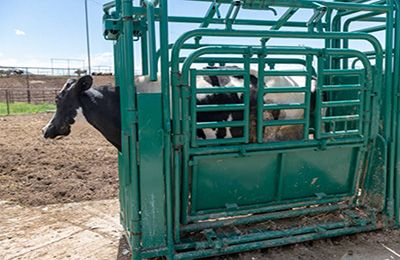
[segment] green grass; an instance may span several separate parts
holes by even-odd
[[[10,103],[10,113],[11,115],[18,114],[29,114],[45,112],[49,110],[54,110],[56,105],[48,103],[38,104],[31,104],[19,102],[14,102],[16,103]],[[0,102],[0,116],[8,115],[7,114],[7,108],[6,103],[2,102]]]

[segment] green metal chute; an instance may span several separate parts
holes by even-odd
[[[117,0],[104,5],[104,37],[114,43],[115,79],[121,93],[122,145],[119,162],[121,219],[135,259],[164,256],[170,259],[192,259],[245,251],[398,226],[400,222],[400,177],[397,173],[400,157],[399,96],[400,90],[400,4],[391,0],[325,1],[241,0],[195,0],[209,5],[202,17],[168,15],[168,0],[144,1]],[[169,41],[169,30],[172,23],[198,23],[198,28],[183,32],[174,42]],[[241,9],[251,9],[255,12],[278,11],[271,19],[256,20],[239,16]],[[197,99],[205,95],[239,96],[235,102],[201,104]],[[199,138],[197,131],[215,131],[219,129],[238,133],[224,138]],[[198,83],[205,77],[227,77],[231,79],[227,85],[205,86]],[[227,113],[232,117],[222,120],[200,120],[201,113]],[[135,60],[141,55],[141,75],[135,75]],[[270,224],[282,220],[292,224],[273,229]],[[136,76],[152,84],[152,88],[137,85]],[[307,224],[299,226],[296,220],[300,217],[310,218]],[[135,53],[134,42],[139,41],[140,52]],[[300,11],[305,15],[293,19]],[[324,222],[318,218],[321,214],[325,215]],[[294,78],[303,83],[293,84]],[[382,37],[377,37],[375,32],[381,32]]]

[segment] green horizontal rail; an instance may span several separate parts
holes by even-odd
[[[344,235],[370,231],[375,230],[381,228],[373,224],[369,224],[371,225],[359,226],[346,227],[330,230],[325,230],[325,232],[321,232],[322,228],[311,233],[295,235],[291,235],[269,240],[261,240],[253,242],[231,245],[233,246],[225,246],[223,251],[218,248],[188,252],[178,254],[176,259],[192,259],[199,258],[216,255],[236,253],[240,252],[272,247],[280,246],[289,244],[293,244],[316,239],[335,237]]]
[[[306,124],[306,120],[296,119],[292,119],[288,120],[274,120],[264,121],[264,126],[274,126],[291,125],[302,125]]]
[[[270,20],[260,20],[240,19],[235,19],[232,24],[238,25],[242,25],[263,26],[272,26],[276,24],[276,21]],[[180,23],[197,23],[199,24],[205,21],[203,17],[197,17],[175,16],[169,16],[168,19],[169,22]],[[289,21],[285,23],[285,27],[306,27],[308,23],[304,22]],[[222,19],[214,18],[209,20],[210,24],[225,24],[225,19]]]
[[[233,144],[246,142],[246,138],[242,137],[238,137],[240,138],[234,138],[216,139],[212,139],[202,140],[204,139],[197,140],[197,144],[200,146],[205,145],[214,145],[229,144]]]
[[[208,112],[223,111],[227,111],[244,110],[245,108],[244,104],[217,104],[215,105],[197,105],[196,107],[196,111],[199,112]]]
[[[273,93],[302,93],[306,91],[306,88],[304,87],[266,87],[264,92],[266,93],[264,94]]]
[[[245,92],[249,91],[242,87],[215,87],[211,88],[196,88],[195,91],[196,93],[201,94],[199,93],[206,94],[228,93],[241,92]]]
[[[292,217],[300,216],[304,214],[318,214],[326,212],[330,212],[342,209],[350,208],[345,204],[336,204],[334,205],[322,206],[318,207],[301,209],[293,210],[282,211],[250,216],[241,218],[224,220],[218,220],[210,222],[205,222],[190,224],[182,227],[182,231],[186,232],[190,232],[198,230],[202,230],[210,228],[215,228],[224,226],[237,225],[243,225],[251,223],[257,223],[266,221]]]
[[[357,106],[361,104],[360,101],[361,100],[341,100],[339,101],[335,101],[323,102],[321,103],[322,107],[336,107],[353,106]]]
[[[322,121],[325,122],[338,122],[351,121],[355,121],[360,119],[360,116],[358,115],[344,115],[342,116],[332,116],[322,117]]]
[[[321,136],[324,137],[334,137],[350,135],[356,135],[360,134],[360,130],[356,129],[357,130],[345,130],[333,131],[325,133],[321,133]]]
[[[265,104],[264,106],[264,110],[272,110],[289,109],[305,109],[308,107],[305,104],[301,103],[292,103],[288,104]]]
[[[332,76],[352,76],[359,75],[365,72],[361,69],[328,69],[322,71],[323,75]]]
[[[197,122],[196,126],[198,129],[213,128],[211,129],[215,128],[234,127],[243,127],[245,124],[245,122],[241,121],[223,121],[219,122]]]
[[[332,1],[326,2],[328,1],[316,0],[317,1],[303,0],[290,1],[284,0],[243,0],[243,8],[255,9],[260,10],[265,10],[268,6],[289,7],[295,7],[313,9],[317,9],[321,7],[325,7],[338,10],[343,10],[366,11],[388,11],[388,5],[367,4],[347,2]],[[233,0],[216,0],[217,3],[231,4]],[[196,1],[211,2],[215,0],[191,0]]]
[[[205,76],[243,76],[245,73],[245,71],[237,69],[212,69],[206,70],[208,69],[204,69],[200,70],[196,70],[196,74],[198,75]]]
[[[308,233],[319,232],[317,231],[324,230],[335,229],[355,225],[350,221],[345,221],[341,222],[321,224],[315,224],[310,226],[280,230],[273,231],[269,230],[265,230],[264,232],[255,232],[248,234],[244,234],[236,237],[230,238],[223,238],[222,241],[227,244],[237,244],[249,242],[258,241],[266,239],[271,239]],[[210,244],[207,242],[201,242],[199,243],[194,243],[178,244],[176,247],[177,250],[185,250],[197,247],[198,248],[207,248]]]
[[[314,198],[304,199],[305,198],[291,200],[287,200],[284,204],[280,201],[266,205],[248,205],[240,207],[237,209],[225,209],[224,211],[216,210],[198,211],[194,214],[190,216],[190,221],[192,222],[205,220],[210,219],[215,219],[234,216],[243,215],[253,214],[266,213],[277,211],[281,211],[296,208],[304,207],[312,205],[324,205],[341,202],[342,203],[347,203],[352,200],[354,194],[348,194],[340,195],[334,194],[336,195],[327,195],[326,197],[319,199]]]
[[[292,70],[288,71],[278,70],[268,70],[270,71],[265,71],[264,74],[266,76],[304,76],[304,77],[308,75],[308,73],[307,71],[299,70]]]
[[[270,142],[259,144],[250,143],[245,146],[241,144],[235,145],[229,145],[222,147],[195,147],[190,149],[190,154],[194,156],[210,156],[223,154],[227,154],[241,156],[244,154],[261,155],[269,154],[273,153],[274,154],[278,152],[297,151],[309,150],[310,148],[319,147],[322,145],[328,149],[332,147],[337,147],[338,144],[342,147],[359,147],[363,145],[364,139],[358,136],[354,136],[349,138],[336,140],[323,140],[323,141],[314,139],[312,140],[298,140],[287,142]]]
[[[360,84],[347,84],[343,85],[323,85],[322,88],[323,91],[337,91],[354,90],[362,90],[363,88],[364,87]]]

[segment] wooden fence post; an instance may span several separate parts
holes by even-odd
[[[9,99],[9,90],[6,90],[6,103],[7,111],[7,115],[10,115],[10,105],[9,102],[10,104]]]
[[[31,94],[29,80],[29,75],[28,68],[26,68],[26,76],[27,92],[27,96],[28,102],[30,105],[31,101]]]

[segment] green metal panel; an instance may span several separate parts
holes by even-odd
[[[356,175],[355,173],[358,169],[354,168],[359,150],[358,148],[334,148],[323,151],[316,150],[297,152],[291,152],[287,154],[287,158],[284,164],[282,172],[284,185],[283,183],[282,199],[288,199],[314,197],[322,197],[329,195],[349,194],[354,191],[351,191],[353,179]]]
[[[192,192],[192,211],[212,209],[223,209],[253,204],[260,204],[272,201],[275,198],[277,189],[278,167],[278,155],[258,155],[260,156],[232,157],[226,157],[218,158],[218,156],[211,158],[194,157]]]
[[[284,204],[286,200],[304,200],[322,198],[331,195],[353,194],[352,185],[356,176],[359,148],[334,148],[323,151],[319,150],[307,150],[299,152],[288,152],[280,154],[248,155],[243,157],[237,156],[197,156],[193,158],[193,166],[191,212],[210,210],[225,210],[238,208],[251,205],[264,205],[270,202]]]
[[[147,248],[154,248],[166,246],[165,186],[163,168],[164,170],[163,159],[163,141],[162,118],[161,93],[139,93],[137,97],[138,105],[138,110],[142,112],[138,114],[138,130],[139,150],[140,192],[142,227],[142,245]]]

